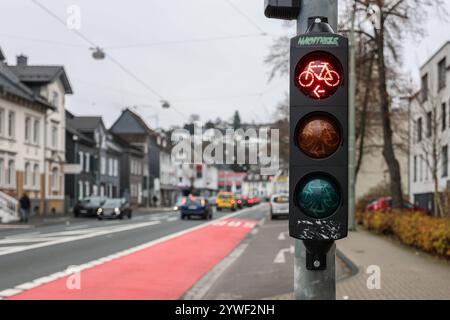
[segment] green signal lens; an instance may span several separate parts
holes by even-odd
[[[329,217],[336,211],[340,204],[341,200],[341,195],[338,187],[331,177],[318,173],[309,176],[300,181],[298,188],[296,190],[296,198],[297,204],[303,212],[303,213],[312,218],[317,219],[323,219]]]

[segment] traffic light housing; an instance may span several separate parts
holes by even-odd
[[[348,39],[333,32],[325,19],[315,19],[306,32],[291,39],[290,48],[290,156],[289,177],[290,197],[289,230],[291,236],[303,240],[308,249],[326,247],[319,245],[306,245],[318,241],[333,241],[347,236],[348,212],[347,196],[348,192]]]

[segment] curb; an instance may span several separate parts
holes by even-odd
[[[355,276],[359,273],[360,270],[359,269],[354,262],[350,260],[342,251],[337,248],[336,249],[336,256],[340,258],[346,265],[350,270],[350,274],[342,278],[337,281],[338,282],[344,281]]]

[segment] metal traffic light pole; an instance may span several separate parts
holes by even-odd
[[[306,254],[306,248],[302,240],[295,239],[295,254],[294,287],[295,299],[302,300],[335,300],[336,296],[336,285],[335,258],[336,246],[334,242],[329,249],[326,254],[326,270],[308,270],[306,267],[307,263]],[[334,30],[337,30],[338,0],[303,0],[301,3],[300,13],[297,19],[297,34],[301,34],[305,32],[308,26],[308,17],[328,17],[328,22]]]

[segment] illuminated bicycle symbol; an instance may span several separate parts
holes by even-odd
[[[303,87],[310,87],[314,84],[315,80],[325,82],[326,85],[330,87],[334,87],[338,86],[340,82],[340,78],[339,73],[335,71],[330,69],[329,66],[330,66],[328,62],[313,61],[308,64],[307,69],[300,73],[298,79],[298,83]]]

